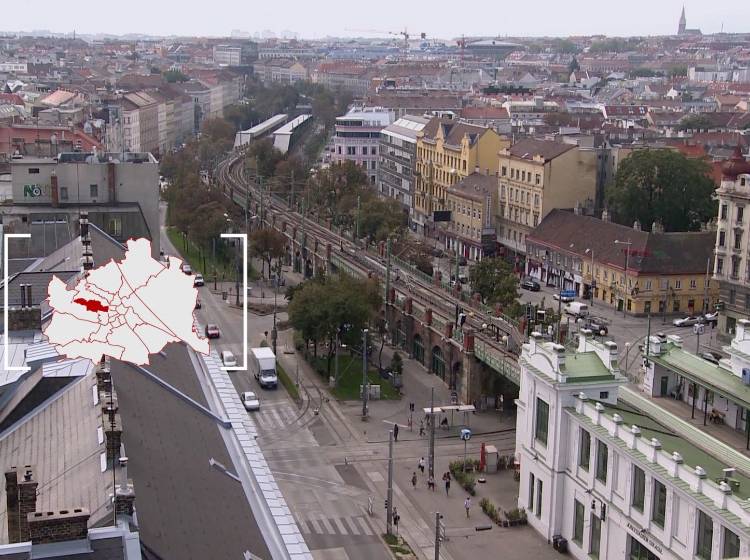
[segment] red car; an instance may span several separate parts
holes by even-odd
[[[214,338],[220,338],[220,332],[219,327],[215,324],[207,324],[205,328],[205,334],[208,339]]]

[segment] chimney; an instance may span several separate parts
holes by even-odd
[[[641,224],[639,220],[635,220],[633,225],[633,229],[636,231],[642,231],[642,229]]]
[[[8,525],[8,543],[24,542],[29,540],[29,529],[27,519],[27,514],[36,510],[37,488],[38,484],[34,479],[33,474],[34,468],[30,465],[26,465],[19,469],[13,466],[5,473],[6,485],[6,502]]]
[[[13,466],[10,470],[5,472],[6,508],[7,516],[8,543],[14,543],[21,542],[20,534],[19,513],[19,501],[18,474],[16,468]]]
[[[30,284],[26,284],[25,288],[26,294],[26,303],[28,308],[32,308],[34,304],[33,305],[32,289],[32,285]]]
[[[115,413],[113,423],[108,414],[108,418],[103,419],[106,443],[106,453],[108,461],[113,461],[118,456],[120,452],[122,432],[121,425],[121,420],[119,414]]]
[[[51,184],[51,205],[55,208],[59,207],[59,194],[58,179],[57,174],[53,172],[50,178]]]
[[[21,303],[20,305],[21,309],[25,309],[27,307],[26,302],[26,284],[19,284],[20,291]]]
[[[76,508],[71,510],[61,510],[57,512],[33,512],[28,514],[28,524],[32,545],[45,544],[81,540],[86,539],[88,535],[88,522],[90,515],[86,508]]]
[[[609,214],[607,209],[604,209],[602,213],[601,220],[604,222],[608,222],[610,221]]]
[[[132,481],[128,480],[127,484],[121,484],[117,486],[115,493],[115,509],[116,515],[123,515],[132,516],[134,512],[134,504],[135,498],[134,487]]]

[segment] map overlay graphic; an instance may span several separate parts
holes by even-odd
[[[151,242],[142,238],[127,241],[127,251],[122,261],[111,260],[106,264],[91,271],[71,289],[55,275],[48,286],[48,302],[54,314],[43,332],[61,354],[71,358],[88,358],[95,362],[105,355],[138,365],[148,365],[149,355],[160,351],[170,342],[184,342],[200,353],[209,354],[209,340],[200,336],[195,326],[193,315],[197,294],[192,277],[181,272],[182,259],[170,257],[167,264],[151,258]]]

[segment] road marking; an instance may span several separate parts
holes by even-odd
[[[337,518],[333,518],[333,520],[340,532],[340,534],[345,535],[349,534],[348,530],[347,529],[342,522],[340,518],[336,517]]]
[[[367,472],[368,477],[374,482],[381,482],[385,481],[383,476],[380,472],[376,471],[371,471]]]
[[[349,529],[352,535],[360,535],[361,532],[357,524],[354,519],[350,517],[351,518],[345,518],[341,520]]]
[[[369,524],[365,518],[363,517],[357,517],[353,519],[360,524],[359,525],[363,528],[363,534],[367,535],[371,535],[374,534]]]
[[[320,526],[317,519],[309,519],[308,521],[307,519],[307,525],[312,529],[308,532],[319,534],[322,534],[323,530],[321,524]]]
[[[325,527],[326,531],[324,531],[328,534],[337,534],[333,527],[330,523],[327,518],[321,518],[320,521]]]

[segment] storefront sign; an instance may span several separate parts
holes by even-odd
[[[632,532],[639,540],[644,542],[654,549],[657,553],[662,554],[663,550],[661,544],[644,528],[640,528],[628,521],[627,526],[628,530]]]

